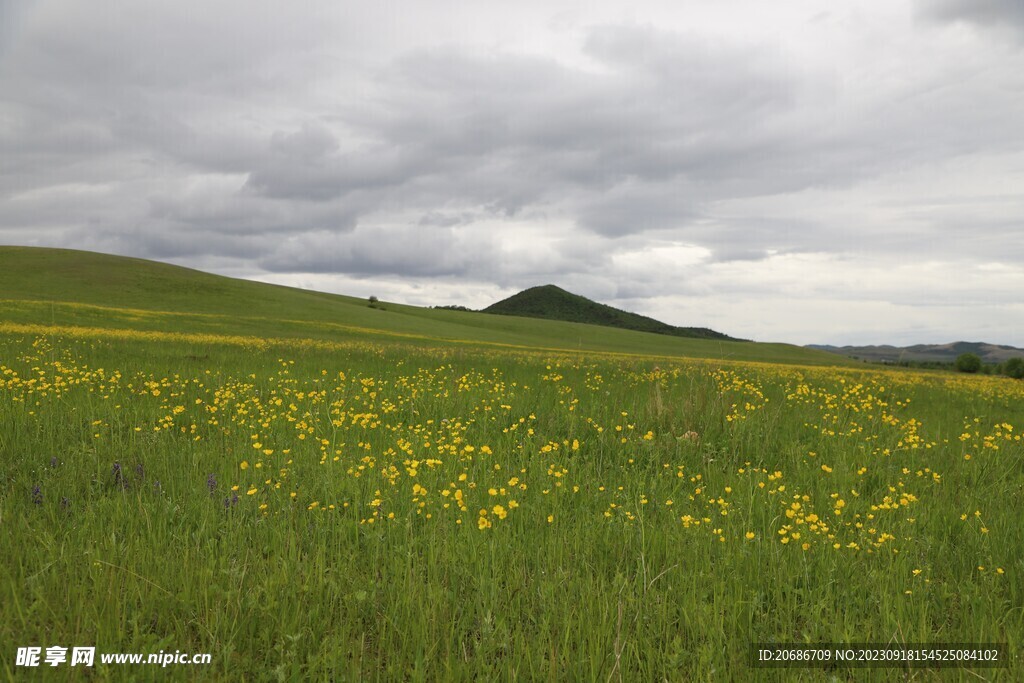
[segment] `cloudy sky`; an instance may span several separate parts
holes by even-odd
[[[481,307],[531,285],[552,283],[600,301],[682,325],[706,326],[747,339],[801,343],[910,343],[979,340],[1024,346],[1024,7],[1020,0],[972,0],[635,2],[536,0],[415,0],[272,2],[0,0],[0,244],[72,247],[162,260],[223,274],[419,305],[454,304]]]

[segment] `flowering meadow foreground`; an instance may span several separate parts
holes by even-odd
[[[1021,523],[1024,381],[944,374],[604,356],[555,355],[462,346],[310,342],[272,343],[238,337],[68,330],[44,335],[0,330],[0,524],[5,552],[0,553],[0,667],[6,678],[52,673],[16,667],[18,646],[93,646],[105,652],[210,652],[213,661],[200,672],[97,664],[87,677],[142,680],[175,677],[234,680],[891,680],[1019,680],[1024,611],[1024,534]],[[1011,663],[1005,669],[753,669],[749,657],[751,643],[1003,643]]]

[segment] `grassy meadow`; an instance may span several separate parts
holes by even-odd
[[[689,339],[569,322],[523,318],[383,303],[371,308],[365,300],[224,277],[157,262],[72,250],[0,246],[0,321],[21,325],[26,332],[38,331],[41,326],[245,336],[267,338],[386,342],[433,346],[439,344],[637,354],[649,356],[691,357],[823,365],[855,363],[832,354],[785,344]]]
[[[731,357],[692,352],[705,342],[620,332],[602,352],[556,347],[550,322],[498,318],[524,335],[447,338],[418,329],[367,326],[302,337],[312,323],[290,324],[266,315],[262,335],[220,312],[151,311],[82,301],[60,304],[37,294],[20,299],[7,292],[0,317],[0,578],[0,671],[6,679],[325,681],[553,680],[620,681],[757,680],[1019,680],[1024,613],[1024,532],[1020,523],[1024,446],[1024,382],[998,378],[822,365],[822,356],[782,345],[737,345]],[[1005,669],[753,669],[749,660],[751,642],[1003,643],[1012,661]],[[193,652],[213,655],[205,668],[104,665],[83,669],[15,666],[18,646],[96,646],[98,652]],[[543,350],[528,349],[530,334],[548,339]],[[631,334],[640,353],[620,352]],[[790,363],[758,361],[790,353]]]

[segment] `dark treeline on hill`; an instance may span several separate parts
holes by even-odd
[[[483,313],[548,319],[591,324],[680,337],[741,341],[722,333],[703,327],[676,327],[648,317],[614,308],[566,291],[554,285],[546,285],[529,288],[483,309]]]

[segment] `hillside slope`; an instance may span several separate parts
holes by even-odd
[[[1015,357],[1024,357],[1024,349],[1006,345],[999,345],[982,342],[970,342],[960,341],[944,344],[920,344],[904,347],[887,345],[851,346],[809,345],[808,348],[827,351],[849,357],[884,363],[919,362],[953,363],[960,354],[972,353],[978,356],[984,363],[997,364]]]
[[[725,334],[703,327],[675,327],[654,319],[599,303],[550,284],[527,289],[484,309],[485,313],[577,322],[681,337],[740,341]]]
[[[424,344],[452,343],[584,352],[610,352],[654,356],[702,358],[822,365],[854,364],[832,354],[791,345],[674,337],[571,322],[523,318],[417,307],[383,302],[373,309],[362,299],[230,278],[158,262],[74,250],[0,246],[0,322],[60,326],[68,325],[104,328],[338,340],[396,341]]]

